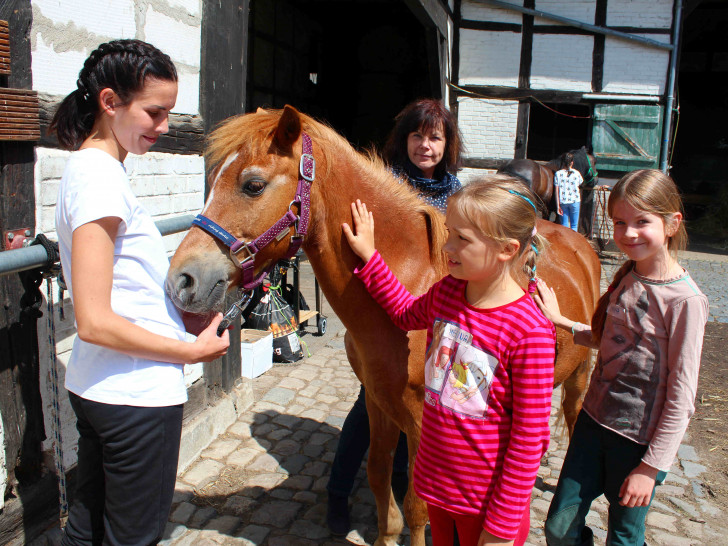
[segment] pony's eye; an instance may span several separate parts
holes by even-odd
[[[264,179],[258,178],[252,178],[243,182],[242,189],[243,193],[250,196],[257,196],[263,193],[267,184]]]

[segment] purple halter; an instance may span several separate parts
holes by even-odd
[[[213,221],[201,214],[197,215],[192,224],[204,230],[229,248],[231,260],[242,270],[242,279],[241,288],[246,291],[251,290],[260,285],[273,266],[264,270],[256,277],[254,273],[255,255],[274,240],[282,241],[291,226],[295,224],[296,234],[292,236],[288,250],[283,258],[288,259],[295,255],[302,243],[303,239],[307,232],[310,213],[310,203],[311,185],[315,178],[315,161],[313,156],[312,143],[310,138],[306,133],[302,133],[302,151],[299,167],[299,178],[295,196],[289,205],[288,211],[268,230],[251,242],[246,242],[237,238]],[[300,216],[295,214],[292,210],[293,205],[298,205]]]

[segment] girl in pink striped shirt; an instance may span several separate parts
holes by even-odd
[[[536,261],[544,243],[534,227],[537,217],[533,194],[522,183],[498,174],[464,186],[448,200],[446,223],[449,233],[443,249],[447,256],[450,274],[432,286],[423,296],[413,297],[392,273],[374,247],[374,217],[361,202],[352,203],[353,227],[342,225],[348,243],[365,264],[354,271],[398,326],[406,330],[427,329],[426,379],[422,431],[414,469],[414,491],[427,502],[434,546],[452,544],[455,526],[462,546],[493,544],[523,544],[529,533],[529,502],[540,461],[549,444],[549,421],[555,351],[555,326],[545,318],[514,278],[520,268],[528,274],[530,294],[535,290]]]

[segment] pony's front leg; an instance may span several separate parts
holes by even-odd
[[[569,433],[569,437],[571,437],[579,412],[580,412],[589,377],[590,365],[590,361],[593,357],[593,351],[589,351],[586,356],[579,364],[572,373],[563,383],[564,394],[563,392],[562,406],[564,417]]]
[[[374,546],[395,546],[403,528],[402,516],[394,498],[391,487],[391,480],[394,455],[398,441],[400,431],[396,424],[379,409],[367,390],[367,406],[370,423],[370,444],[367,468],[369,483],[377,505],[378,537]]]
[[[404,511],[408,526],[409,526],[411,539],[410,546],[425,546],[425,528],[428,521],[428,516],[426,503],[416,495],[413,485],[413,475],[416,455],[419,443],[420,428],[413,426],[407,434],[409,463],[409,486],[404,503]]]

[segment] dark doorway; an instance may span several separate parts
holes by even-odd
[[[728,238],[728,137],[725,128],[728,123],[728,42],[725,38],[725,30],[728,23],[728,4],[717,1],[687,2],[683,26],[677,96],[679,115],[675,117],[676,132],[671,163],[671,173],[684,194],[688,224],[692,239],[703,237],[707,240],[716,239],[724,243]]]
[[[440,97],[440,90],[430,88],[431,61],[428,56],[425,30],[402,0],[251,0],[247,111],[252,111],[259,107],[280,108],[289,103],[304,112],[326,121],[357,147],[381,146],[393,124],[393,118],[408,102],[420,97]]]
[[[574,104],[562,104],[542,103],[533,102],[530,107],[530,112],[527,151],[527,158],[537,160],[547,161],[555,158],[567,151],[589,144],[591,130],[589,117],[592,111],[589,106]]]

